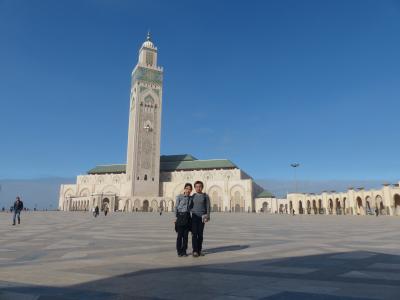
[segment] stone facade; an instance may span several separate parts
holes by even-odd
[[[342,215],[346,214],[353,215],[373,215],[378,208],[378,214],[400,216],[400,189],[399,184],[390,185],[385,183],[381,189],[364,190],[363,188],[350,188],[345,192],[324,192],[320,194],[307,194],[293,193],[287,195],[287,200],[290,208],[294,209],[298,214],[321,214]]]
[[[345,192],[338,192],[332,191],[319,194],[307,193],[289,193],[285,199],[277,199],[272,197],[266,198],[255,198],[255,209],[257,212],[272,213],[293,213],[297,214],[316,215],[358,215],[362,216],[375,214],[378,208],[378,215],[400,216],[400,189],[399,184],[384,184],[381,189],[366,190],[363,188],[350,188]]]
[[[262,213],[277,214],[287,214],[290,212],[288,203],[290,202],[286,199],[271,197],[259,197],[255,199],[255,208],[256,212]]]
[[[205,183],[204,189],[210,197],[211,205],[213,211],[224,212],[252,212],[254,209],[254,198],[259,193],[261,188],[256,185],[252,179],[247,176],[244,172],[239,169],[230,169],[226,170],[203,170],[167,172],[161,173],[162,183],[161,195],[167,195],[169,203],[169,207],[172,207],[172,201],[181,193],[186,182],[194,182],[199,180]]]
[[[210,197],[212,210],[216,212],[253,212],[255,209],[255,196],[260,192],[261,188],[250,178],[240,169],[229,169],[225,170],[200,170],[186,171],[164,172],[160,173],[160,192],[159,196],[127,196],[130,187],[130,183],[126,174],[83,175],[77,176],[77,184],[62,185],[60,191],[59,209],[67,211],[72,210],[89,210],[96,206],[103,208],[106,204],[113,211],[126,211],[133,212],[138,211],[153,212],[162,210],[165,211],[172,211],[174,207],[176,196],[182,193],[184,184],[188,182],[192,183],[198,180],[204,181],[204,190]]]

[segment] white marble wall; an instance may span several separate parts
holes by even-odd
[[[186,171],[164,172],[160,174],[162,183],[161,186],[160,194],[168,199],[168,201],[174,201],[177,195],[182,193],[184,185],[187,182],[194,184],[195,181],[199,180],[204,183],[204,191],[210,196],[211,206],[214,211],[228,212],[231,211],[242,212],[253,211],[253,183],[252,179],[242,179],[240,169],[232,169],[230,170],[202,170]]]
[[[282,214],[290,213],[289,206],[289,201],[286,199],[277,198],[273,198],[269,197],[270,198],[256,198],[255,201],[255,211],[258,213],[272,213],[270,214],[279,213],[284,213]]]
[[[204,182],[204,191],[209,194],[213,211],[230,212],[250,212],[254,211],[253,191],[254,187],[254,183],[252,179],[241,179],[243,174],[240,169],[232,169],[230,170],[207,170],[164,172],[160,174],[161,180],[159,197],[133,197],[129,195],[129,181],[125,174],[87,175],[81,175],[77,177],[77,184],[67,185],[62,185],[60,191],[59,208],[62,210],[79,210],[90,209],[97,204],[100,208],[104,199],[108,199],[112,209],[119,210],[133,211],[146,209],[155,211],[156,203],[159,209],[171,211],[175,204],[176,196],[182,193],[185,182],[193,183],[198,180]],[[145,203],[146,199],[149,203]]]

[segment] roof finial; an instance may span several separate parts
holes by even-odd
[[[151,41],[151,37],[150,28],[147,33],[147,38],[146,39],[147,41]]]

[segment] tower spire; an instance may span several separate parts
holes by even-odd
[[[158,51],[151,40],[150,29],[147,34],[147,38],[143,43],[139,51],[139,57],[138,62],[132,73],[131,92],[130,100],[131,104],[130,108],[128,136],[126,173],[130,182],[130,187],[128,191],[131,197],[136,196],[147,196],[158,197],[160,191],[159,187],[160,179],[160,147],[162,92],[163,73],[162,68],[157,65],[157,57]]]

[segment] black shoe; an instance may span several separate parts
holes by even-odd
[[[181,257],[184,256],[180,253],[178,253],[178,257]]]
[[[199,254],[197,252],[193,252],[192,256],[193,254],[193,257],[199,257]]]
[[[17,224],[14,223],[11,225],[15,226]]]
[[[181,255],[181,256],[186,257],[188,257],[188,254],[186,252]]]

